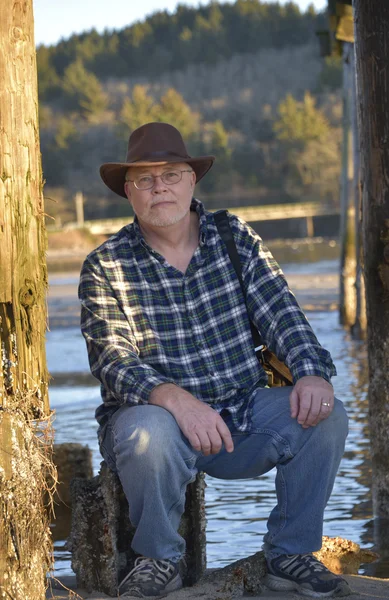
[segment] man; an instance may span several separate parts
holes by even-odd
[[[135,214],[134,223],[123,228],[88,256],[82,270],[79,292],[82,308],[82,331],[86,340],[92,373],[100,380],[104,404],[96,410],[101,451],[109,466],[117,472],[129,502],[130,520],[137,529],[131,546],[140,556],[118,591],[134,597],[161,597],[182,586],[180,567],[185,549],[177,530],[184,507],[186,485],[201,471],[225,479],[252,478],[277,467],[276,489],[278,503],[270,515],[263,547],[270,572],[265,583],[273,590],[296,590],[316,598],[348,593],[347,582],[329,572],[311,553],[321,548],[323,512],[331,492],[347,434],[347,417],[340,401],[335,399],[330,379],[336,373],[329,353],[320,346],[274,259],[251,228],[237,217],[229,216],[242,267],[247,306],[236,275],[212,216],[193,195],[195,184],[210,170],[215,157],[189,157],[179,131],[167,123],[148,123],[130,135],[126,162],[102,164],[100,173],[107,187],[129,200]],[[254,353],[248,317],[259,330],[266,344],[291,368],[295,387],[266,388],[267,378]]]

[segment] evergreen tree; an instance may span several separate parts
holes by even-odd
[[[200,120],[199,114],[191,110],[191,109],[180,94],[172,88],[168,89],[166,93],[162,96],[159,103],[155,101],[151,95],[148,95],[147,86],[135,85],[131,97],[124,100],[120,115],[120,121],[118,129],[119,136],[124,138],[128,137],[128,130],[132,131],[136,128],[148,122],[156,121],[161,122],[167,122],[179,129],[185,139],[189,139],[198,129]]]
[[[231,157],[232,153],[229,144],[229,136],[221,121],[218,120],[212,123],[206,123],[203,127],[200,136],[200,143],[196,151],[201,154],[204,153],[214,155],[216,159],[214,166],[207,176],[201,183],[201,190],[206,192],[221,191],[229,190],[231,188],[234,175],[231,168]]]
[[[312,140],[318,140],[322,139],[328,134],[329,126],[324,114],[315,107],[316,102],[310,93],[306,92],[302,102],[298,101],[289,94],[286,97],[279,105],[278,109],[279,117],[274,123],[274,129],[277,139],[292,145],[300,144],[303,145]]]
[[[51,57],[52,53],[51,49],[44,46],[39,46],[37,54],[38,85],[39,98],[49,100],[56,96],[60,91],[60,79],[54,67],[51,62]]]
[[[326,59],[320,75],[320,63],[312,39],[317,24],[322,17],[311,7],[303,14],[294,2],[283,5],[255,0],[237,0],[233,2],[211,2],[196,8],[178,5],[174,15],[160,10],[143,21],[114,32],[106,31],[101,35],[94,31],[72,36],[53,47],[38,49],[40,96],[41,141],[45,175],[51,184],[78,185],[99,163],[113,160],[124,152],[130,132],[148,121],[168,121],[182,132],[190,154],[216,154],[215,167],[200,184],[200,192],[238,192],[255,187],[264,202],[300,199],[305,196],[336,198],[339,166],[339,112],[341,105],[337,93],[328,94],[328,90],[336,90],[340,67],[331,59]],[[324,91],[320,98],[322,110],[317,109],[314,97],[303,90]],[[98,194],[104,193],[100,183],[94,182]],[[293,95],[283,97],[290,90]]]
[[[62,85],[62,87],[68,108],[75,110],[79,109],[82,115],[89,120],[92,120],[106,110],[108,103],[108,99],[106,95],[103,91],[102,86],[97,78],[94,74],[87,71],[80,59],[77,60],[66,68]]]
[[[185,139],[189,139],[192,135],[198,131],[200,122],[200,115],[192,110],[179,93],[175,89],[171,88],[161,97],[160,102],[156,107],[156,121],[167,122],[176,127],[181,133]]]
[[[182,69],[194,63],[213,63],[237,53],[253,53],[262,48],[296,46],[306,44],[313,36],[320,18],[311,6],[305,13],[301,13],[297,4],[289,2],[283,7],[278,2],[264,3],[259,0],[236,0],[234,4],[211,2],[207,6],[189,7],[178,5],[175,13],[171,15],[165,10],[157,12],[145,19],[119,31],[100,35],[95,30],[78,35],[74,35],[68,40],[61,41],[56,47],[50,49],[50,67],[57,77],[61,78],[68,66],[80,59],[87,69],[98,77],[146,75],[155,75],[163,70]],[[42,91],[50,90],[44,46],[38,49],[38,63],[42,65]]]
[[[130,98],[125,98],[121,110],[119,120],[118,135],[124,139],[128,138],[128,131],[131,131],[148,122],[152,122],[157,120],[155,100],[147,94],[147,86],[135,85],[132,94]]]
[[[301,192],[313,194],[315,198],[324,196],[337,202],[340,165],[339,148],[325,116],[315,105],[315,100],[307,91],[302,102],[298,101],[289,94],[280,104],[278,108],[279,117],[275,121],[273,126],[276,136],[280,143],[280,154],[286,176],[286,191],[293,196],[301,196]]]

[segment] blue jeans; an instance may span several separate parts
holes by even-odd
[[[290,415],[289,396],[291,388],[262,388],[257,391],[252,412],[253,431],[248,435],[235,430],[228,415],[225,420],[230,429],[234,443],[234,453],[228,453],[223,449],[216,455],[204,456],[193,449],[181,432],[172,414],[163,408],[151,405],[123,406],[114,413],[105,430],[101,445],[102,455],[110,467],[118,473],[129,504],[130,519],[136,530],[131,547],[137,553],[155,559],[179,560],[185,552],[185,543],[177,531],[184,508],[186,485],[194,480],[198,471],[203,471],[213,477],[230,480],[256,477],[276,467],[277,473],[275,483],[278,502],[269,516],[263,547],[268,558],[283,554],[307,553],[319,550],[322,543],[323,515],[343,453],[348,429],[348,419],[342,404],[338,399],[330,416],[315,427],[304,429]]]

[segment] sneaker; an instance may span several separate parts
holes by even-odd
[[[169,593],[182,587],[182,579],[179,570],[179,564],[168,560],[157,560],[145,557],[138,557],[135,562],[134,567],[121,582],[118,587],[118,592],[121,597],[150,598],[163,598]]]
[[[311,554],[281,555],[267,561],[269,573],[264,580],[265,585],[270,589],[274,591],[296,591],[305,596],[316,598],[321,598],[346,596],[352,593],[350,588],[345,580],[329,571],[324,565]]]

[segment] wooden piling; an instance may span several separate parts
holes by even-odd
[[[0,376],[0,597],[28,600],[39,600],[45,597],[45,576],[51,560],[51,548],[47,517],[42,498],[45,470],[51,466],[50,441],[47,445],[48,379],[45,355],[46,310],[45,301],[47,278],[45,255],[46,247],[38,121],[37,79],[32,1],[0,0],[0,251],[0,335],[2,364]]]
[[[349,200],[350,196],[349,189],[350,153],[350,118],[351,88],[353,84],[353,76],[351,58],[353,51],[353,44],[343,41],[343,130],[342,153],[341,196],[341,215],[339,236],[340,240],[340,287],[339,318],[341,325],[351,326],[355,320],[356,305],[355,290],[355,271],[356,267],[355,248],[354,212]]]
[[[389,109],[387,94],[389,87],[389,4],[380,0],[354,0],[354,11],[357,77],[358,83],[359,130],[360,135],[363,232],[364,263],[367,315],[367,338],[369,369],[369,417],[373,478],[373,504],[375,517],[389,518],[389,409],[389,348],[388,339],[389,317]]]
[[[353,78],[351,90],[351,122],[352,138],[353,164],[354,170],[353,177],[354,215],[355,219],[354,223],[355,241],[355,255],[354,259],[356,264],[355,269],[355,319],[351,329],[352,336],[356,339],[365,339],[367,326],[366,319],[365,284],[364,285],[363,266],[362,229],[361,206],[360,171],[360,160],[359,137],[357,111],[357,84],[355,68],[355,50],[350,56],[352,67]]]

